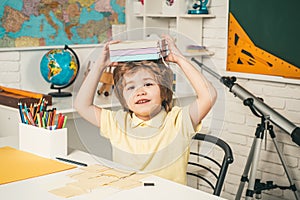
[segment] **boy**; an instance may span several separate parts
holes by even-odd
[[[101,74],[105,68],[111,64],[109,60],[109,42],[104,46],[101,58],[89,74],[83,83],[78,93],[75,103],[75,107],[80,115],[93,124],[100,128],[101,135],[109,139],[113,148],[113,161],[120,163],[141,171],[151,173],[156,175],[179,183],[186,184],[186,169],[189,156],[189,149],[191,138],[200,128],[201,122],[213,105],[216,99],[216,90],[198,70],[180,53],[171,37],[164,35],[163,38],[167,41],[170,52],[165,61],[176,63],[182,70],[187,77],[196,93],[196,100],[191,104],[184,107],[172,106],[172,81],[173,74],[171,70],[163,64],[159,62],[149,61],[133,62],[114,64],[115,68],[114,73],[115,92],[124,110],[112,111],[95,106],[93,103],[94,96]]]

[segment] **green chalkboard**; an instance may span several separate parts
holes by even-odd
[[[253,43],[258,47],[288,62],[296,67],[300,68],[300,0],[229,0],[229,10],[234,16],[250,38]]]

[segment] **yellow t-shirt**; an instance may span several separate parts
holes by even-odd
[[[192,136],[201,129],[201,124],[194,130],[189,114],[189,107],[187,106],[182,108],[176,106],[169,112],[162,110],[160,113],[150,120],[144,121],[138,118],[133,114],[131,115],[127,112],[121,110],[117,111],[113,111],[102,109],[101,116],[101,126],[100,131],[101,135],[109,139],[112,145],[113,151],[113,161],[137,170],[156,175],[179,183],[186,184],[186,169],[189,156],[189,149]]]

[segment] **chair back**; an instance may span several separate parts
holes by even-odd
[[[202,180],[213,190],[213,194],[219,197],[222,190],[225,178],[229,165],[229,164],[233,163],[233,156],[232,151],[229,145],[224,141],[216,136],[198,133],[193,137],[193,140],[201,141],[201,145],[207,142],[217,145],[212,148],[218,147],[222,151],[224,152],[221,162],[219,158],[214,158],[209,154],[205,153],[205,156],[198,148],[198,153],[191,149],[190,156],[190,161],[188,162],[188,166],[187,175],[196,177],[198,180]],[[197,170],[188,170],[191,165],[193,169],[199,169]],[[202,162],[204,158],[208,162]],[[202,161],[199,162],[200,157]]]

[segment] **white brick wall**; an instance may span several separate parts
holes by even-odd
[[[20,59],[20,53],[16,51],[10,51],[6,52],[1,52],[0,56],[0,60],[1,62],[4,61],[19,61]]]
[[[20,53],[15,51],[10,51],[12,52],[0,52],[0,85],[2,85],[14,87],[19,87],[20,85],[21,78],[20,71]]]
[[[252,114],[249,108],[243,105],[243,102],[237,98],[225,88],[226,105],[224,102],[225,118],[220,137],[229,143],[233,150],[235,161],[230,167],[222,196],[229,199],[234,199],[240,182],[240,178],[243,172],[248,156],[251,147],[257,124],[260,123],[260,119]],[[298,126],[300,125],[300,82],[291,84],[259,80],[238,78],[237,83],[256,96],[264,99],[264,102]],[[205,46],[210,47],[208,48],[216,53],[213,57],[204,59],[203,62],[209,66],[213,63],[218,70],[217,72],[221,74],[225,71],[226,59],[227,11],[227,0],[220,0],[216,1],[211,1],[210,10],[212,14],[216,15],[216,18],[204,21],[203,41]],[[262,181],[271,180],[278,184],[288,184],[288,180],[273,143],[268,134],[266,149],[265,148],[265,140],[263,140],[262,149],[260,152],[259,165],[257,175],[258,178],[262,178]],[[274,130],[280,151],[282,152],[289,168],[294,181],[299,191],[300,185],[300,147],[293,143],[290,136],[275,126]],[[270,199],[274,200],[285,199],[295,199],[293,193],[289,190],[284,191],[277,189],[263,193],[262,199]],[[242,197],[245,196],[246,183]]]
[[[249,108],[244,106],[241,101],[230,93],[226,87],[224,90],[226,99],[222,105],[225,112],[224,123],[222,127],[220,127],[221,137],[230,144],[233,150],[235,161],[230,167],[226,182],[222,196],[229,199],[234,199],[239,183],[240,178],[243,172],[248,155],[252,142],[257,124],[261,121],[252,114]],[[238,78],[238,83],[255,95],[264,99],[267,104],[299,126],[300,124],[300,84],[277,83],[268,81]],[[204,27],[203,38],[204,44],[216,53],[210,58],[203,58],[205,64],[209,65],[213,64],[219,74],[225,72],[226,56],[227,14],[227,0],[212,0],[210,10],[212,14],[216,15],[216,18],[204,20]],[[268,180],[272,180],[279,184],[283,183],[287,183],[287,178],[283,175],[284,171],[278,158],[276,158],[277,154],[270,138],[268,137],[266,150],[261,151],[259,171],[257,173],[258,177]],[[0,85],[15,87],[22,87],[22,79],[20,71],[22,60],[19,51],[12,51],[10,52],[0,52]],[[279,145],[280,150],[284,155],[290,169],[293,179],[299,189],[300,187],[300,148],[293,143],[290,136],[275,127],[275,131]],[[295,199],[291,191],[274,190],[263,195],[263,199],[281,200],[286,199]],[[262,146],[264,147],[264,141]]]

